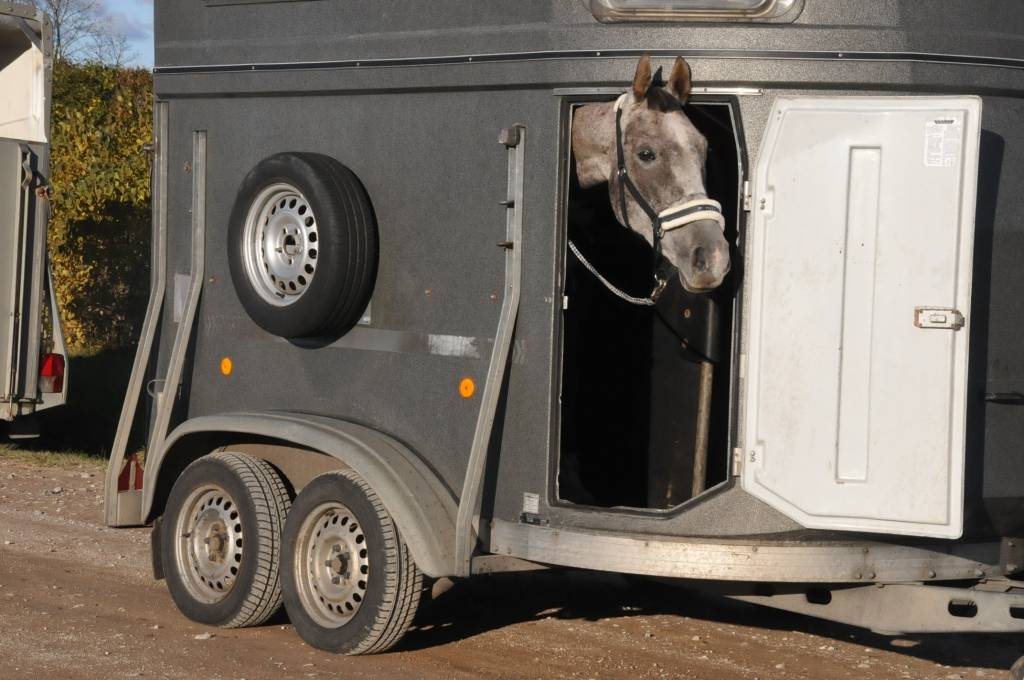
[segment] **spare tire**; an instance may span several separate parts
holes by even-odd
[[[376,276],[378,257],[378,234],[372,205],[362,184],[348,168],[329,156],[312,153],[280,153],[262,160],[242,181],[231,215],[228,232],[229,263],[234,286],[243,307],[256,324],[270,333],[287,338],[340,336],[358,322],[370,300]]]

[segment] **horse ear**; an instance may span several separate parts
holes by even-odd
[[[666,89],[672,94],[679,99],[681,103],[685,103],[689,96],[692,88],[691,75],[691,70],[687,62],[681,57],[677,57]]]
[[[641,57],[638,63],[632,84],[632,92],[637,100],[642,100],[645,96],[652,82],[652,77],[651,60],[649,55],[645,53]]]

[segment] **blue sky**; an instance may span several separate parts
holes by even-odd
[[[152,68],[153,64],[153,0],[100,0],[110,23],[111,30],[126,37],[134,53],[132,64]]]

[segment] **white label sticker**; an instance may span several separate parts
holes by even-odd
[[[963,122],[960,116],[951,115],[930,120],[925,125],[925,135],[924,166],[929,167],[954,167],[959,161],[962,145],[963,131]]]
[[[539,512],[539,498],[538,494],[532,493],[527,493],[523,492],[523,513],[538,514]]]

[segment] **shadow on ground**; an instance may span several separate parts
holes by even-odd
[[[413,627],[402,642],[400,650],[416,650],[457,641],[509,625],[552,617],[571,620],[625,619],[656,615],[674,615],[715,623],[782,631],[796,631],[914,657],[953,667],[968,666],[1007,670],[1024,652],[1020,635],[933,635],[889,637],[860,629],[719,597],[680,587],[627,579],[619,575],[571,570],[544,571],[480,576],[458,583],[423,607]]]
[[[20,443],[20,448],[31,449],[81,452],[101,458],[107,458],[113,440],[135,354],[130,350],[118,350],[71,357],[68,365],[69,391],[67,405],[40,413],[40,438]],[[128,450],[135,450],[141,446],[141,441],[132,441]]]

